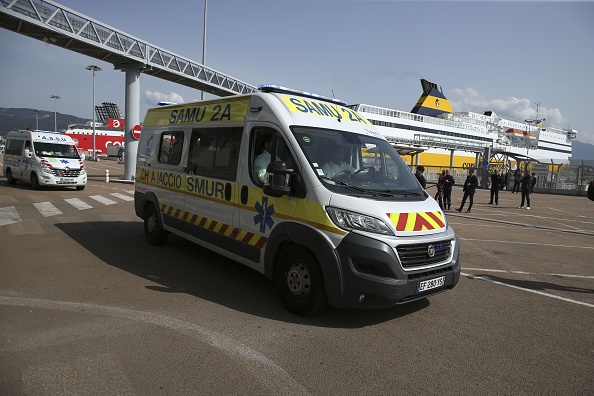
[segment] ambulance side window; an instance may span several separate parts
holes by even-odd
[[[234,181],[236,178],[241,137],[243,129],[240,127],[224,127],[222,128],[197,128],[192,130],[189,152],[187,172],[189,174]]]
[[[161,135],[160,149],[159,154],[159,162],[172,165],[179,165],[181,159],[184,139],[184,131],[174,131],[172,132],[166,132]]]
[[[14,155],[21,156],[23,152],[23,142],[25,141],[18,139],[12,139],[10,140],[9,140],[6,147],[5,152],[6,155]]]
[[[266,127],[256,127],[251,130],[250,153],[250,166],[251,164],[250,174],[253,182],[259,186],[263,186],[267,165],[272,161],[284,161],[288,168],[295,166],[295,162],[291,153],[287,145],[279,133],[275,129]]]
[[[256,127],[252,129],[250,139],[250,173],[252,180],[256,185],[263,186],[264,177],[266,172],[266,168],[272,159],[273,143],[277,134],[275,129],[267,127]]]

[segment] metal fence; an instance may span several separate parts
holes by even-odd
[[[536,175],[537,182],[533,191],[537,193],[546,193],[566,195],[578,195],[585,196],[587,193],[588,185],[594,178],[594,166],[583,163],[582,164],[562,165],[532,164],[528,164],[528,169]],[[450,174],[452,174],[458,186],[462,186],[468,174],[468,169],[464,168],[450,168],[446,166],[438,166],[424,165],[425,169],[424,176],[429,184],[437,183],[439,176],[443,170],[450,169]],[[486,169],[477,166],[475,173],[479,180],[479,185],[490,189],[490,182],[488,179],[494,168]],[[515,168],[513,169],[504,169],[500,172],[502,176],[503,184],[503,189],[512,189],[514,184],[514,178]],[[486,176],[487,183],[481,183]],[[414,172],[415,166],[411,166],[411,170]]]

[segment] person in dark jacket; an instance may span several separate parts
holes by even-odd
[[[525,170],[524,176],[520,179],[521,189],[521,205],[517,209],[523,209],[526,201],[526,210],[530,210],[530,190],[532,183],[532,178],[529,170]]]
[[[520,181],[522,174],[519,168],[517,168],[514,173],[514,182],[512,190],[512,193],[516,193],[519,192],[520,186]]]
[[[530,189],[530,194],[533,194],[534,192],[534,187],[536,186],[537,182],[537,177],[535,173],[533,173],[531,174],[532,178]]]
[[[442,180],[442,184],[444,197],[444,206],[449,210],[451,206],[451,196],[452,188],[455,183],[455,178],[451,175],[449,170],[445,170],[445,176],[440,180]]]
[[[424,176],[423,175],[425,169],[424,166],[420,166],[422,165],[418,166],[417,166],[415,174],[416,177],[419,182],[424,189],[426,188],[426,180]]]
[[[471,209],[473,205],[473,198],[476,191],[476,187],[478,186],[478,179],[474,173],[474,169],[469,169],[469,173],[463,186],[464,195],[463,196],[462,202],[459,208],[456,208],[457,211],[460,212],[462,211],[465,204],[467,198],[470,198],[468,210],[465,212],[470,213]]]
[[[501,177],[497,169],[495,169],[493,175],[492,173],[490,177],[491,181],[491,185],[490,200],[489,204],[493,204],[494,200],[496,205],[498,205],[498,195],[500,188],[501,181]]]

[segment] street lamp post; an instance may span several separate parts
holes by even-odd
[[[39,130],[38,119],[38,114],[40,110],[39,109],[35,109],[34,112],[35,112],[36,122],[36,130]]]
[[[205,66],[206,56],[206,35],[207,15],[207,0],[204,0],[204,13],[203,34],[203,38],[202,59],[202,65]],[[201,100],[204,100],[204,90],[202,90],[201,93]]]
[[[97,161],[96,142],[96,137],[95,114],[95,72],[103,70],[98,66],[96,65],[90,65],[86,67],[86,70],[90,70],[94,73],[92,73],[93,77],[93,105],[92,109],[93,117],[93,122],[92,126],[93,130],[93,161]]]
[[[61,99],[61,97],[57,95],[52,95],[50,98],[54,99],[55,104],[54,115],[54,131],[56,132],[58,131],[57,126],[57,100],[60,99]]]

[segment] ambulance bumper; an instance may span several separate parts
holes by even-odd
[[[382,241],[351,233],[346,236],[336,250],[343,276],[344,288],[343,300],[347,308],[384,308],[413,301],[437,294],[452,288],[458,283],[460,277],[459,244],[453,232],[449,229],[446,236],[453,241],[450,254],[442,261],[429,266],[409,267],[405,270],[401,263],[395,248]],[[427,245],[432,243],[427,241]]]

